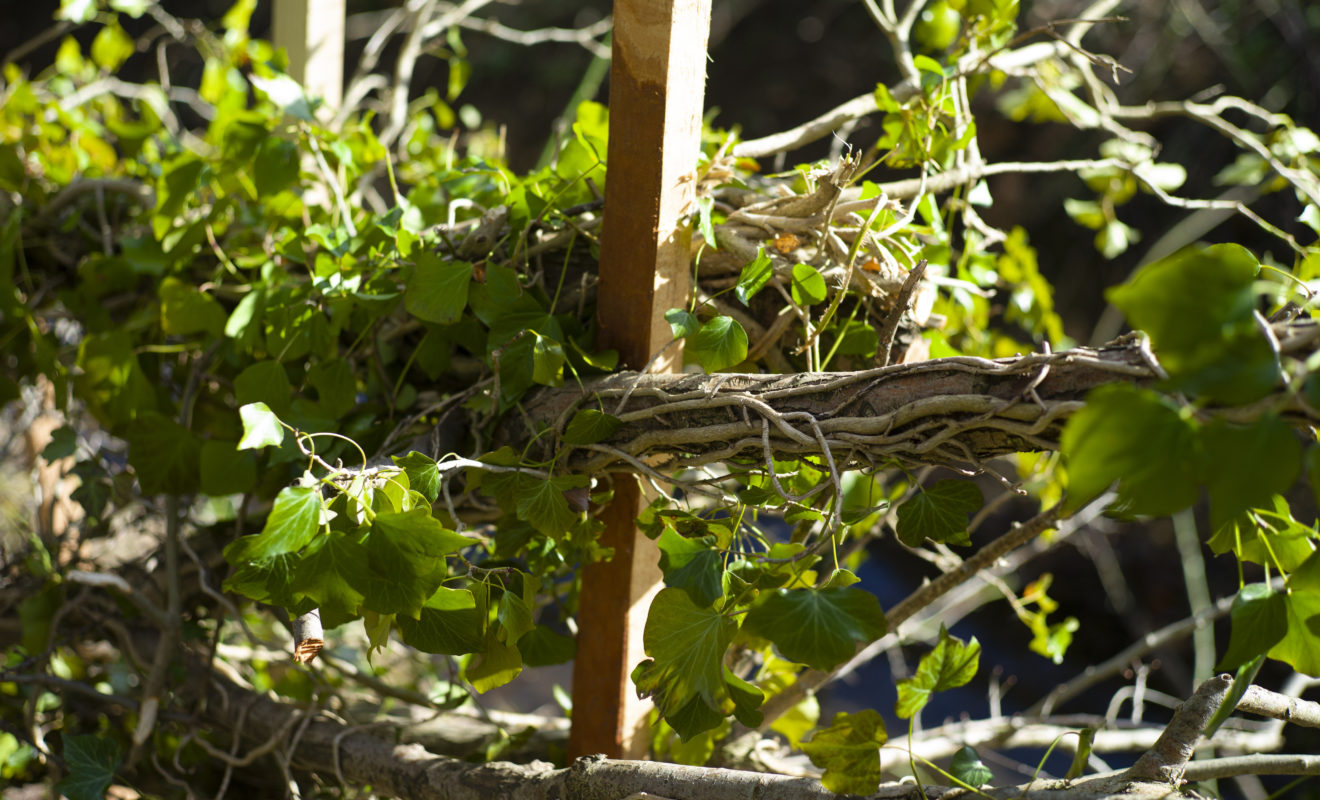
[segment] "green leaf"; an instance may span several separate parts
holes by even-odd
[[[138,415],[128,432],[129,462],[133,467],[144,494],[184,494],[196,491],[200,482],[201,443],[193,433],[172,419],[152,410]]]
[[[114,773],[121,761],[118,747],[114,741],[97,735],[84,734],[67,737],[64,743],[64,759],[68,774],[56,785],[55,789],[70,800],[102,800],[114,777]]]
[[[315,122],[311,104],[300,84],[290,76],[280,73],[276,73],[268,77],[253,73],[247,77],[259,94],[265,96],[285,113],[305,122]]]
[[[1269,651],[1287,635],[1288,624],[1285,594],[1272,591],[1268,583],[1253,583],[1242,587],[1234,601],[1231,614],[1231,630],[1229,646],[1215,670],[1222,671],[1231,671]]]
[[[93,40],[91,47],[91,55],[96,64],[106,72],[113,73],[134,53],[135,47],[132,39],[115,21],[102,27]]]
[[[356,380],[352,368],[347,361],[341,358],[336,358],[328,361],[319,361],[307,371],[307,382],[317,391],[317,403],[322,413],[329,418],[336,419],[346,414],[356,406]]]
[[[968,643],[952,636],[941,626],[940,637],[934,649],[922,658],[915,675],[898,683],[898,698],[895,711],[900,718],[909,719],[921,710],[928,702],[931,694],[964,685],[975,676],[979,665],[980,645],[974,636]]]
[[[1292,589],[1283,595],[1287,625],[1287,633],[1268,653],[1269,657],[1285,662],[1298,671],[1314,677],[1320,677],[1320,625],[1314,625],[1320,615],[1320,592],[1306,590]]]
[[[523,575],[526,598],[507,589],[501,596],[497,608],[497,619],[499,623],[501,641],[511,645],[518,643],[523,636],[534,628],[532,601],[534,603],[535,589],[539,588],[539,579],[529,575]]]
[[[798,263],[793,266],[792,277],[791,295],[794,302],[799,306],[819,304],[827,298],[827,287],[824,279],[816,269],[810,265]]]
[[[694,314],[682,308],[673,308],[665,312],[665,320],[670,324],[675,338],[686,338],[698,332],[700,328],[700,322]]]
[[[441,587],[424,604],[416,620],[403,616],[398,619],[404,642],[424,652],[436,654],[457,655],[480,651],[484,644],[484,615],[478,608],[472,591]]]
[[[766,285],[773,276],[773,264],[764,247],[759,247],[755,258],[742,268],[738,281],[735,287],[735,292],[740,301],[745,305]]]
[[[107,333],[88,336],[80,343],[77,359],[78,372],[74,380],[76,392],[88,405],[89,410],[101,422],[110,427],[131,421],[140,413],[154,409],[156,405],[155,390],[141,367],[129,334],[121,329]]]
[[[593,444],[605,440],[615,433],[622,423],[616,416],[594,409],[582,409],[576,412],[566,427],[563,437],[564,443],[575,445]]]
[[[363,583],[366,577],[363,570],[368,557],[365,547],[358,541],[358,535],[329,530],[326,535],[317,539],[309,553],[296,567],[291,585],[291,590],[312,599],[319,608],[323,625],[326,629],[338,626],[359,617],[364,596],[353,585]]]
[[[74,455],[77,447],[77,433],[75,429],[66,424],[51,432],[51,440],[41,452],[41,457],[48,462],[53,462]]]
[[[949,771],[955,778],[972,787],[980,787],[990,782],[993,777],[993,773],[981,760],[974,749],[969,746],[964,745],[955,754],[951,760]]]
[[[1154,349],[1176,386],[1220,402],[1239,404],[1258,399],[1271,390],[1279,378],[1278,365],[1268,341],[1254,320],[1255,297],[1252,287],[1261,266],[1254,256],[1240,245],[1224,244],[1188,249],[1143,267],[1127,282],[1108,291],[1106,296],[1125,313],[1132,325],[1149,333]]]
[[[296,552],[309,544],[316,535],[319,528],[319,520],[323,504],[318,489],[305,487],[286,487],[279,492],[261,532],[253,536],[244,536],[233,542],[225,548],[225,556],[233,565],[245,561],[262,561],[274,555]]]
[[[431,515],[429,508],[415,508],[406,512],[390,512],[378,514],[372,522],[371,531],[366,541],[367,561],[361,582],[352,586],[364,595],[363,606],[380,614],[393,614],[416,617],[424,604],[437,590],[446,574],[445,555],[472,544],[473,540],[447,529]]]
[[[661,715],[674,726],[673,717],[696,698],[711,709],[722,709],[728,700],[722,664],[736,625],[713,609],[698,607],[684,590],[668,587],[660,591],[652,602],[643,634],[644,651],[651,658],[639,664],[631,674],[640,696],[653,698]],[[689,738],[700,731],[685,726]],[[722,714],[717,711],[711,728],[721,720]]]
[[[1085,407],[1068,421],[1061,438],[1061,448],[1067,468],[1068,492],[1063,513],[1075,512],[1117,482],[1119,504],[1129,513],[1162,516],[1189,506],[1197,497],[1201,457],[1195,423],[1182,417],[1170,401],[1152,391],[1119,383],[1098,387],[1088,395]]]
[[[279,446],[283,443],[284,429],[278,418],[264,402],[256,402],[241,406],[239,410],[243,426],[244,434],[237,446],[238,449],[258,449],[270,446]]]
[[[211,296],[200,291],[195,287],[172,276],[168,276],[162,280],[159,289],[161,325],[165,335],[186,335],[202,332],[218,337],[224,332],[227,316],[222,306]]]
[[[271,196],[291,187],[299,179],[300,158],[297,146],[290,142],[274,136],[270,136],[262,141],[257,150],[253,164],[252,178],[258,193],[264,196]]]
[[[250,365],[237,375],[234,380],[236,400],[240,406],[259,402],[264,404],[277,415],[284,416],[288,415],[291,407],[292,386],[285,368],[280,362],[273,360],[263,360]]]
[[[441,484],[443,480],[436,461],[417,451],[412,451],[403,456],[391,456],[392,461],[403,469],[408,478],[409,486],[414,490],[420,493],[431,503],[436,503],[441,493]]]
[[[984,499],[980,489],[970,481],[946,479],[922,490],[898,507],[897,533],[901,541],[911,547],[919,546],[927,537],[935,542],[970,546],[968,535],[968,515],[982,507]]]
[[[562,538],[577,521],[580,515],[571,510],[563,491],[583,485],[580,476],[562,476],[544,480],[522,475],[518,483],[519,490],[516,505],[518,517],[531,524],[542,533],[553,538]]]
[[[521,655],[516,647],[505,643],[499,640],[497,626],[490,626],[486,633],[483,649],[467,666],[464,672],[465,679],[479,692],[484,692],[507,684],[520,674],[523,664]]]
[[[876,710],[866,709],[854,714],[838,712],[829,727],[818,730],[810,740],[802,743],[801,748],[815,765],[825,770],[821,780],[826,789],[840,794],[871,795],[876,791],[881,779],[879,749],[888,739],[883,720]]]
[[[764,715],[760,709],[765,700],[765,694],[754,685],[738,677],[726,667],[723,670],[726,687],[734,704],[734,716],[741,723],[749,728],[758,728],[764,720]]]
[[[887,632],[884,613],[874,595],[860,589],[849,588],[777,590],[749,612],[742,625],[746,632],[771,640],[786,659],[822,670],[829,670],[852,657],[858,645],[872,642]]]
[[[1211,504],[1211,522],[1213,531],[1218,529],[1249,508],[1269,507],[1271,498],[1288,490],[1300,475],[1302,464],[1302,448],[1291,426],[1277,416],[1267,415],[1247,426],[1232,425],[1218,418],[1202,430],[1205,453],[1206,481]]]
[[[715,547],[715,538],[710,536],[695,540],[685,538],[667,526],[656,542],[660,550],[660,566],[664,574],[666,584],[686,591],[693,602],[700,607],[708,607],[723,595],[722,582],[722,555]]]
[[[542,625],[538,625],[518,639],[517,646],[522,655],[524,664],[529,667],[535,667],[566,663],[576,656],[576,641],[573,637],[562,634]]]
[[[405,291],[405,309],[423,321],[445,324],[458,321],[467,303],[474,267],[471,262],[444,260],[428,250],[420,250],[413,255],[416,265]]]
[[[211,496],[221,496],[246,492],[253,488],[257,481],[257,462],[254,454],[238,450],[236,442],[222,440],[206,440],[201,444],[200,459],[200,491]]]
[[[748,340],[745,331],[737,321],[727,316],[717,316],[705,323],[696,334],[688,340],[688,353],[695,357],[706,372],[711,373],[739,364],[747,358]]]
[[[563,382],[563,366],[566,360],[566,356],[561,343],[550,337],[532,331],[532,355],[533,363],[532,378],[534,382],[547,386],[561,386]]]
[[[182,153],[164,164],[161,175],[156,187],[157,203],[151,222],[153,231],[157,239],[162,239],[177,224],[175,219],[190,200],[194,197],[201,177],[206,165],[199,157],[191,153]]]

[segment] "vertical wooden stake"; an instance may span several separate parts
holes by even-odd
[[[285,48],[289,58],[289,74],[303,86],[309,96],[322,98],[327,109],[337,109],[342,99],[343,61],[345,34],[345,0],[275,0],[272,19],[273,39],[276,46]]]
[[[663,315],[667,309],[686,305],[690,291],[689,231],[681,222],[693,199],[695,169],[699,150],[711,0],[615,0],[610,93],[610,122],[598,301],[599,345],[619,350],[623,366],[640,370],[674,337]],[[615,549],[613,560],[584,568],[580,602],[578,646],[573,685],[573,720],[569,745],[570,757],[602,752],[609,757],[642,757],[649,746],[645,726],[648,704],[638,700],[629,674],[643,658],[642,633],[651,599],[659,588],[658,549],[636,529],[635,518],[646,503],[640,484],[632,477],[615,478],[615,497],[601,515],[606,526],[601,543]],[[653,371],[669,371],[681,366],[681,352],[676,345],[657,361]]]

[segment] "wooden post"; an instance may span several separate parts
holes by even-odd
[[[272,34],[275,45],[285,49],[289,58],[289,74],[303,86],[309,96],[322,98],[327,109],[337,109],[342,98],[344,38],[345,34],[345,0],[275,0],[273,8]]]
[[[598,299],[599,345],[619,350],[623,366],[640,370],[674,337],[663,312],[686,304],[690,293],[690,229],[681,222],[693,199],[695,169],[699,150],[711,0],[615,0],[609,106],[610,122]],[[613,560],[584,568],[579,613],[578,650],[573,679],[573,719],[568,752],[572,757],[597,753],[617,758],[643,757],[649,746],[645,723],[649,704],[638,700],[629,673],[643,658],[642,633],[650,601],[660,585],[657,547],[636,529],[635,518],[647,501],[635,477],[615,477],[615,497],[601,515],[606,526],[601,543],[615,549]],[[671,371],[681,366],[681,350],[675,345],[653,367],[653,371]]]

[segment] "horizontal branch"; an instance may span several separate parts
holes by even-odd
[[[589,755],[560,770],[540,760],[525,765],[506,762],[474,763],[437,755],[416,744],[396,744],[388,730],[382,736],[365,726],[349,726],[323,715],[251,692],[214,674],[206,709],[211,722],[222,729],[238,732],[244,742],[260,746],[284,731],[299,729],[299,735],[281,739],[291,765],[355,785],[370,785],[376,792],[411,800],[482,800],[488,797],[529,800],[571,797],[581,800],[610,800],[642,793],[678,800],[733,800],[754,796],[763,800],[831,800],[837,796],[811,778],[654,762],[612,760]],[[1080,781],[1073,783],[1039,780],[1025,786],[988,790],[984,797],[1035,800],[1140,800],[1168,797],[1168,784],[1116,784],[1111,781]],[[914,784],[884,783],[872,797],[890,800],[918,800],[924,789]],[[964,794],[959,790],[926,785],[923,796],[935,800]]]
[[[594,444],[572,447],[558,459],[563,468],[582,474],[651,470],[667,473],[719,462],[762,464],[770,457],[781,459],[829,455],[840,469],[875,467],[891,463],[937,464],[976,469],[986,460],[1013,453],[1057,450],[1064,422],[1081,407],[1089,390],[1114,381],[1146,386],[1158,380],[1161,370],[1142,339],[1130,336],[1125,341],[1100,348],[997,359],[954,357],[856,372],[841,373],[673,375],[621,373],[581,386],[545,389],[527,399],[524,415],[507,420],[495,436],[498,443],[524,443],[536,437],[526,426],[545,422],[558,434],[578,410],[590,408],[612,413],[623,422],[611,436]],[[1256,406],[1224,410],[1231,420],[1249,420],[1268,409],[1299,419],[1316,422],[1317,412],[1291,395],[1268,396]],[[1302,328],[1278,331],[1283,354],[1303,357],[1316,348],[1320,330],[1306,322]],[[556,437],[540,437],[547,449]]]

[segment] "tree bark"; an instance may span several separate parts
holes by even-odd
[[[375,792],[408,800],[485,800],[494,796],[511,800],[551,800],[570,797],[576,800],[615,800],[638,793],[674,800],[831,800],[839,797],[811,778],[654,762],[614,760],[594,756],[578,759],[565,769],[538,760],[524,765],[507,762],[477,763],[436,755],[417,744],[398,744],[364,726],[349,726],[306,709],[270,699],[213,674],[207,704],[209,721],[224,729],[237,731],[250,748],[274,741],[295,768],[319,773],[327,782],[341,779],[352,785],[370,785]],[[1039,780],[1024,786],[990,790],[987,797],[1035,800],[1137,800],[1197,796],[1180,793],[1174,785],[1154,783],[1116,783],[1111,779],[1085,779],[1073,782]],[[885,783],[869,796],[878,800],[919,800],[923,789],[912,783]],[[926,785],[923,794],[932,799],[968,795],[963,790]]]
[[[1012,453],[1057,450],[1063,425],[1082,406],[1087,392],[1111,381],[1151,386],[1164,376],[1144,340],[1130,337],[1107,346],[997,359],[953,357],[849,373],[669,375],[618,373],[584,385],[541,390],[526,401],[524,414],[508,418],[495,436],[497,443],[522,444],[534,438],[528,424],[548,424],[557,435],[579,409],[599,409],[615,415],[623,422],[611,436],[598,443],[574,447],[558,461],[567,471],[594,474],[612,471],[668,473],[715,462],[762,464],[767,460],[831,454],[839,469],[881,466],[886,463],[943,464],[975,469],[988,459]],[[1320,414],[1298,396],[1281,392],[1247,407],[1203,410],[1233,420],[1251,420],[1269,408],[1295,421],[1316,422]],[[1307,322],[1276,329],[1283,355],[1305,359],[1320,343],[1320,326]],[[559,444],[557,436],[542,438],[546,454]]]

